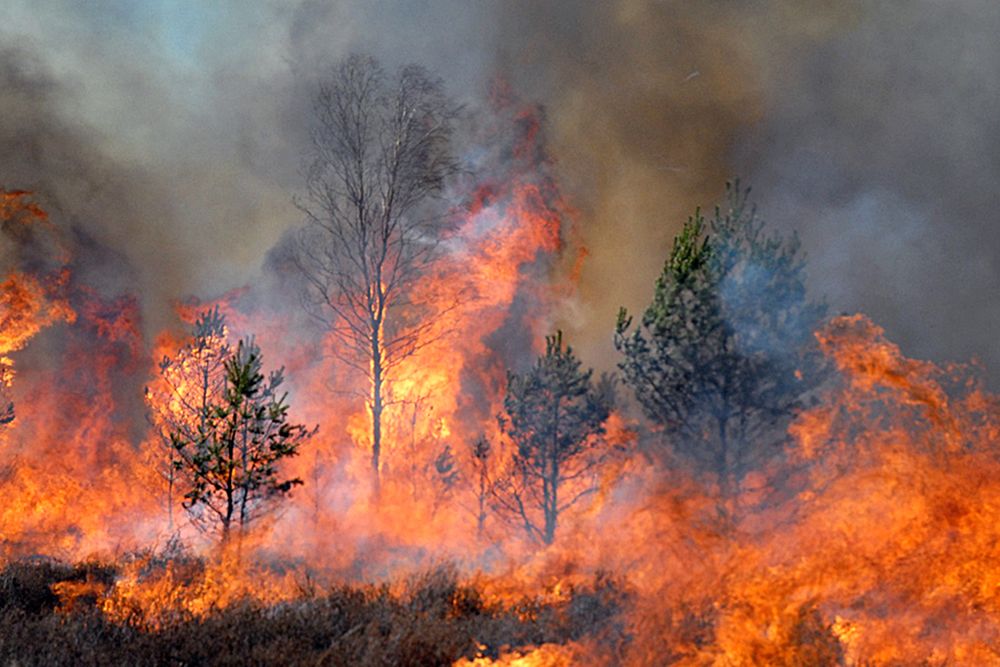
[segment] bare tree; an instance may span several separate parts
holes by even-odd
[[[371,461],[374,493],[379,493],[383,419],[388,379],[400,362],[428,343],[433,325],[433,306],[415,301],[411,288],[435,256],[441,237],[441,216],[435,216],[430,204],[442,192],[446,179],[458,169],[449,147],[456,110],[444,95],[442,83],[417,66],[407,66],[390,80],[374,58],[354,55],[342,62],[319,91],[314,104],[315,122],[304,200],[297,202],[308,218],[298,242],[297,263],[307,281],[306,305],[310,313],[324,322],[338,344],[334,354],[365,377],[369,386],[363,394],[371,413]]]

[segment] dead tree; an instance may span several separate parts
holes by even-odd
[[[320,89],[314,104],[315,122],[304,198],[297,203],[308,218],[297,244],[297,263],[308,284],[305,302],[310,313],[325,323],[337,343],[334,354],[368,381],[363,395],[371,414],[371,465],[374,493],[378,495],[387,381],[401,362],[427,343],[436,318],[442,316],[433,305],[413,299],[412,287],[433,260],[441,237],[441,216],[434,215],[432,203],[442,191],[447,178],[457,170],[450,146],[455,109],[444,95],[442,84],[417,66],[407,66],[391,79],[373,58],[355,55],[342,62]]]

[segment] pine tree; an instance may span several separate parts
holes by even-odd
[[[619,365],[626,383],[631,386],[647,417],[662,429],[664,452],[672,463],[685,464],[715,480],[722,506],[735,498],[747,473],[763,466],[778,454],[788,421],[824,375],[813,332],[825,314],[825,305],[808,301],[804,281],[804,261],[797,238],[766,234],[753,206],[748,204],[749,190],[740,190],[738,184],[728,186],[728,207],[718,208],[708,222],[698,210],[674,240],[673,248],[656,285],[653,300],[636,326],[624,308],[619,312],[614,345],[624,355]]]
[[[174,509],[178,495],[182,497],[192,486],[192,469],[178,463],[174,444],[175,440],[197,442],[208,429],[208,420],[212,412],[212,407],[223,395],[226,379],[225,363],[232,353],[225,318],[216,306],[200,314],[195,321],[191,340],[172,357],[164,355],[159,365],[159,377],[145,391],[146,402],[149,408],[149,418],[154,428],[158,449],[153,454],[154,464],[166,484],[166,503],[168,514],[168,531],[175,530]]]
[[[596,489],[596,476],[608,453],[600,438],[614,401],[613,382],[606,375],[594,384],[591,370],[584,371],[570,347],[563,347],[562,333],[546,338],[546,352],[527,373],[520,375],[509,373],[504,415],[499,418],[501,429],[513,441],[515,448],[511,475],[496,485],[495,493],[498,509],[508,518],[522,525],[529,537],[551,545],[554,539],[560,515]]]
[[[298,454],[299,447],[314,433],[304,426],[288,423],[286,395],[276,393],[283,380],[283,370],[274,371],[264,378],[260,349],[250,338],[239,342],[236,351],[225,361],[226,383],[222,401],[212,407],[205,429],[195,443],[175,436],[173,442],[179,464],[190,468],[194,483],[185,496],[185,506],[190,509],[204,508],[208,512],[197,516],[203,521],[218,526],[225,541],[234,525],[242,531],[273,499],[286,495],[295,486],[303,483],[299,478],[279,479],[278,462]]]
[[[234,351],[226,341],[225,319],[216,309],[202,314],[196,322],[194,339],[173,358],[166,357],[160,365],[160,381],[146,392],[153,420],[161,436],[169,441],[169,483],[178,485],[183,494],[184,505],[196,526],[207,532],[218,532],[225,542],[235,527],[241,532],[253,521],[274,507],[275,501],[303,482],[296,478],[283,479],[279,469],[281,461],[297,455],[302,446],[316,431],[288,421],[287,395],[278,391],[284,380],[283,368],[264,376],[261,351],[252,338],[241,340]]]

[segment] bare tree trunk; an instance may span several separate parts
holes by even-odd
[[[173,534],[174,530],[174,496],[175,474],[172,463],[172,459],[168,463],[169,467],[167,480],[168,484],[167,495],[168,519],[168,533]]]
[[[549,478],[546,486],[544,516],[545,525],[544,530],[544,540],[545,544],[553,544],[558,516],[559,455],[560,415],[560,400],[556,397],[553,410],[553,429],[550,453],[547,463],[549,470],[545,472]]]
[[[242,427],[240,450],[241,459],[240,480],[237,490],[240,492],[239,505],[239,528],[241,535],[245,526],[249,519],[248,510],[249,493],[251,489],[249,487],[249,448],[250,444],[249,421],[243,420]]]
[[[223,531],[223,535],[222,540],[223,544],[228,543],[232,521],[236,509],[234,476],[235,468],[233,464],[235,453],[235,435],[236,429],[232,428],[233,435],[227,438],[227,453],[225,461],[228,467],[225,484],[226,511],[222,521]]]
[[[381,356],[379,327],[375,326],[372,337],[372,360],[373,364],[372,381],[372,464],[373,486],[373,497],[377,500],[380,495],[380,459],[382,435],[383,391],[383,361]]]
[[[483,536],[486,518],[487,484],[485,466],[480,472],[479,478],[478,501],[477,530],[477,538],[481,540]]]
[[[729,462],[730,454],[729,450],[728,417],[723,417],[718,420],[719,449],[717,453],[716,468],[718,477],[719,497],[718,507],[720,516],[723,521],[727,534],[731,530],[734,518],[730,509],[733,491],[732,484],[732,477]]]
[[[544,540],[546,544],[552,544],[554,540],[558,518],[558,495],[559,473],[560,475],[558,457],[554,456],[551,462],[551,479],[549,483],[548,506],[545,510],[545,531]]]

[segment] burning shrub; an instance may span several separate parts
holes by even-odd
[[[74,566],[43,558],[8,563],[0,573],[0,612],[16,609],[32,615],[51,613],[57,609],[64,612],[70,612],[85,607],[94,607],[99,597],[112,585],[117,568],[96,562],[81,563]]]

